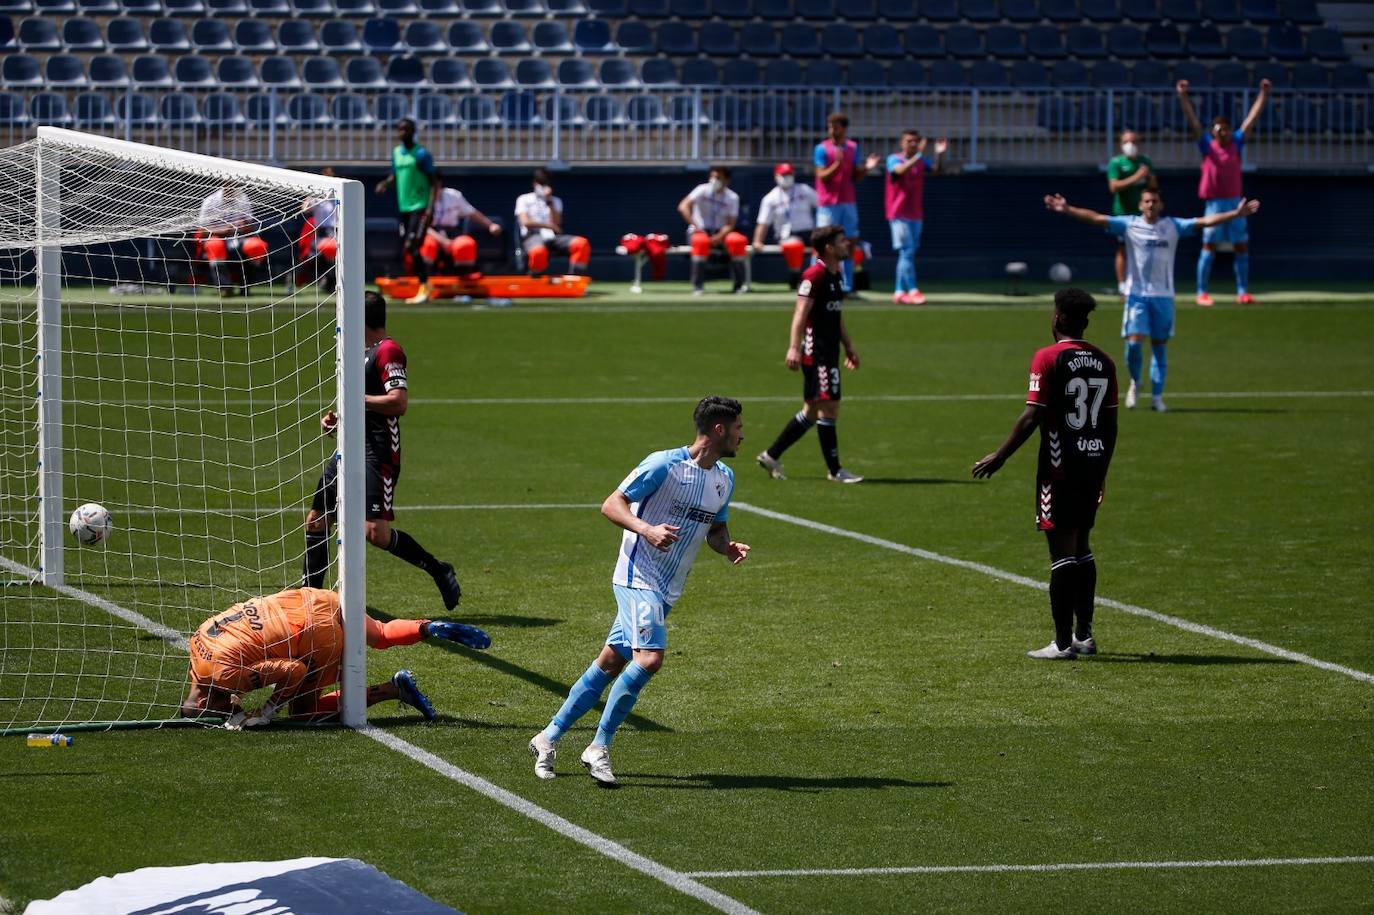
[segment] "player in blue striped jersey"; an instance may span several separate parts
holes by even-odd
[[[604,502],[601,513],[624,531],[612,583],[619,611],[601,653],[572,688],[566,700],[549,725],[532,739],[529,746],[536,759],[535,772],[539,778],[553,778],[557,743],[564,733],[597,702],[608,683],[615,679],[595,738],[580,759],[597,782],[614,784],[608,750],[615,733],[633,707],[643,686],[661,668],[666,644],[665,618],[681,595],[693,561],[703,542],[737,566],[746,559],[751,547],[729,539],[728,507],[734,488],[734,474],[719,459],[735,456],[743,439],[740,403],[730,398],[710,396],[700,401],[693,412],[697,435],[692,445],[649,454]]]

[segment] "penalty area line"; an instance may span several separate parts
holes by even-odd
[[[981,563],[956,558],[889,540],[740,502],[734,502],[730,507],[812,530],[854,540],[923,559],[980,573],[984,575],[1042,591],[1048,591],[1048,585],[1044,582]],[[1254,639],[1139,606],[1098,596],[1095,605],[1109,607],[1133,615],[1153,620],[1178,629],[1245,646],[1259,652],[1342,675],[1362,682],[1374,684],[1374,674],[1320,659]]]
[[[1344,856],[1340,857],[1309,857],[1167,861],[1090,862],[1076,863],[907,866],[859,868],[759,870],[707,871],[688,872],[685,876],[701,879],[731,879],[738,878],[921,875],[1013,873],[1035,873],[1073,871],[1200,869],[1363,864],[1374,864],[1374,856]]]

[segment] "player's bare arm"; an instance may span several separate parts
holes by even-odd
[[[785,364],[789,370],[798,371],[801,365],[801,343],[810,311],[814,303],[813,297],[808,296],[798,296],[790,329],[789,345],[785,358]]]
[[[691,226],[693,222],[692,211],[692,199],[690,194],[680,201],[677,207],[677,210],[687,224]]]
[[[406,413],[408,406],[408,391],[404,388],[395,388],[382,395],[365,395],[365,410],[385,416],[394,417],[400,417]]]
[[[863,165],[855,164],[854,175],[854,181],[860,181],[880,166],[882,162],[882,156],[872,153],[867,156]]]
[[[1257,121],[1267,103],[1272,87],[1272,82],[1268,79],[1263,79],[1260,84],[1259,91],[1248,112],[1240,128],[1242,135],[1246,136]]]
[[[850,370],[858,370],[860,363],[859,356],[853,345],[843,316],[841,316],[840,325],[840,336],[842,345],[845,351],[845,367]]]
[[[1189,80],[1179,80],[1176,84],[1176,91],[1178,95],[1181,107],[1192,131],[1200,136],[1206,133],[1198,117],[1188,92],[1189,88]]]
[[[735,226],[737,221],[737,217],[727,217],[724,223],[719,230],[712,234],[711,238],[714,243],[723,243],[726,236],[735,230]]]
[[[387,193],[395,182],[394,174],[393,174],[386,177],[375,186],[375,192],[378,194],[383,194]]]
[[[478,225],[484,227],[491,235],[499,235],[502,230],[500,225],[490,220],[486,215],[479,211],[474,209],[471,217]]]
[[[1151,168],[1142,162],[1133,174],[1124,178],[1116,179],[1109,179],[1109,190],[1113,193],[1117,193],[1135,184],[1147,183],[1152,175]]]
[[[987,478],[995,474],[1032,434],[1040,423],[1042,407],[1034,404],[1028,404],[1016,421],[1008,438],[997,450],[985,456],[973,465],[972,473],[975,478]]]
[[[761,220],[756,223],[752,242],[752,246],[756,248],[762,247],[765,242],[768,225]],[[779,239],[780,243],[783,240]]]
[[[1063,213],[1078,221],[1099,226],[1106,226],[1108,222],[1108,217],[1101,213],[1088,209],[1069,205],[1063,196],[1057,195],[1047,195],[1044,199],[1046,208],[1054,212]]]
[[[827,179],[839,169],[843,160],[843,153],[835,159],[836,160],[824,166],[820,166],[815,169],[815,177],[819,180]]]
[[[947,138],[943,137],[936,138],[934,147],[935,153],[932,165],[929,174],[937,174],[941,172],[944,154],[948,151],[949,142]]]
[[[1224,223],[1238,218],[1251,216],[1260,209],[1260,200],[1249,200],[1242,198],[1238,206],[1233,210],[1221,213],[1207,215],[1197,218],[1196,225],[1203,228]]]
[[[616,490],[610,494],[604,502],[601,509],[603,516],[621,528],[641,536],[645,540],[655,549],[665,553],[678,539],[679,526],[667,524],[651,525],[636,516],[631,509],[631,504],[623,492]]]
[[[716,522],[709,531],[706,540],[707,544],[716,552],[727,558],[734,565],[739,565],[746,559],[751,549],[750,545],[730,540],[727,523],[721,522]]]

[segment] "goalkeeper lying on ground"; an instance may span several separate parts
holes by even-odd
[[[291,719],[306,721],[326,721],[338,717],[339,691],[322,692],[337,683],[343,646],[343,622],[338,594],[332,591],[304,587],[238,603],[204,622],[189,640],[191,688],[182,706],[183,717],[228,714],[230,729],[267,724],[280,709],[288,705]],[[366,617],[367,646],[381,650],[398,645],[411,645],[429,636],[484,650],[491,640],[481,629],[456,622],[398,619],[385,623]],[[419,710],[427,720],[434,720],[437,713],[408,670],[400,670],[388,681],[367,688],[367,706],[394,699]],[[241,707],[241,697],[268,684],[276,688],[260,710],[250,714]]]

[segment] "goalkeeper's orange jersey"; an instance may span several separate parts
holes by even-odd
[[[336,682],[344,643],[341,610],[337,592],[303,587],[233,605],[203,623],[190,639],[191,675],[196,683],[244,694],[269,684],[275,686],[273,701],[284,702],[293,698],[305,688],[316,689]]]

